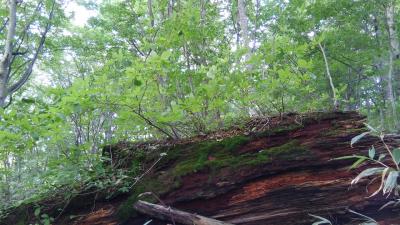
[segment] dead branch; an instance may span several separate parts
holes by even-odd
[[[139,201],[134,204],[134,209],[143,214],[147,215],[151,217],[167,221],[171,221],[171,217],[176,222],[181,224],[188,225],[232,225],[234,224],[224,222],[198,215],[167,207],[155,204],[154,204],[139,200]]]

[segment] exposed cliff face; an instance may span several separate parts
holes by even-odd
[[[87,206],[71,207],[70,213],[83,215],[70,220],[67,212],[56,224],[74,224],[78,225],[95,224],[112,224],[140,225],[151,219],[135,212],[132,206],[143,192],[152,192],[160,198],[164,204],[183,210],[235,224],[258,225],[311,224],[313,219],[309,214],[319,215],[330,219],[337,224],[355,224],[354,217],[346,210],[349,208],[374,218],[382,224],[399,224],[400,214],[394,209],[377,210],[389,200],[380,196],[367,199],[366,183],[350,187],[350,181],[357,175],[357,171],[349,171],[348,166],[353,162],[348,160],[330,161],[334,158],[364,152],[373,144],[378,149],[382,146],[376,138],[366,137],[354,147],[350,147],[350,139],[364,131],[364,118],[356,113],[318,113],[305,116],[289,115],[284,118],[255,119],[243,128],[237,128],[202,137],[176,142],[166,142],[139,144],[122,143],[106,147],[105,151],[114,156],[113,166],[130,167],[137,161],[146,161],[143,171],[149,171],[133,188],[129,195],[122,195],[110,200],[98,200],[92,210],[93,200],[89,198]],[[367,189],[371,192],[377,187],[373,182]],[[168,154],[156,163],[160,153]],[[152,224],[167,224],[153,219]],[[155,198],[146,197],[149,201],[158,202]],[[393,140],[387,142],[393,145],[399,145]]]

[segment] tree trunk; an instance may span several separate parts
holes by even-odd
[[[9,20],[7,28],[7,36],[4,48],[4,51],[2,56],[0,60],[0,107],[3,108],[6,106],[6,99],[8,95],[7,85],[10,66],[10,60],[12,56],[13,46],[13,41],[16,31],[16,0],[11,0],[8,2],[9,14]]]
[[[200,15],[201,21],[201,25],[204,25],[204,23],[206,15],[206,4],[207,0],[200,0],[200,4],[201,10]]]
[[[148,8],[148,12],[150,20],[151,27],[154,27],[155,23],[154,22],[154,16],[152,8],[152,0],[148,0],[147,3]]]
[[[7,35],[4,48],[4,52],[0,59],[0,107],[3,108],[7,107],[11,102],[11,95],[20,89],[28,80],[32,72],[35,63],[39,55],[43,49],[47,34],[51,27],[51,22],[53,18],[54,14],[55,6],[56,2],[53,0],[47,23],[44,29],[44,31],[40,31],[41,35],[39,42],[36,48],[33,52],[29,52],[32,56],[29,60],[25,69],[21,72],[21,76],[19,78],[14,84],[10,85],[9,82],[9,76],[11,69],[13,53],[13,41],[15,38],[16,33],[17,15],[17,0],[11,0],[8,2],[9,14],[9,22],[7,28]],[[29,26],[26,26],[22,32],[28,32]],[[9,97],[10,99],[6,105],[6,98]],[[36,12],[39,14],[41,12]],[[23,41],[23,39],[18,41]]]
[[[397,115],[396,104],[396,99],[394,95],[393,86],[393,74],[395,70],[394,67],[394,60],[399,58],[399,41],[396,34],[394,16],[395,18],[394,11],[394,5],[391,0],[386,8],[386,19],[389,38],[389,49],[390,47],[389,54],[388,70],[387,79],[387,97],[390,102],[393,120],[396,129],[400,128],[398,119]]]
[[[171,17],[173,12],[173,10],[174,0],[168,0],[168,6],[167,11],[168,17]]]
[[[250,42],[249,38],[248,25],[248,18],[246,14],[246,8],[244,0],[238,0],[238,20],[240,27],[241,32],[240,30],[241,37],[243,41],[243,46],[247,48],[249,47],[249,42]]]
[[[331,88],[332,94],[333,108],[335,111],[338,110],[339,106],[337,99],[336,92],[333,82],[332,77],[330,73],[329,65],[327,59],[325,51],[321,44],[322,43],[318,43],[318,45],[322,53],[325,64],[326,69],[326,73],[328,77],[330,86]]]

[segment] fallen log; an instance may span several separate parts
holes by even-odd
[[[134,205],[135,210],[150,217],[186,225],[232,225],[234,224],[224,222],[198,215],[182,211],[168,207],[163,206],[146,202],[139,200]]]

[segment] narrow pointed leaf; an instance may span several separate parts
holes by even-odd
[[[393,150],[393,154],[394,160],[397,165],[399,165],[400,161],[400,148],[397,148]]]
[[[356,162],[355,161],[349,169],[351,169],[349,170],[356,168],[362,164],[367,158],[359,158]]]
[[[383,190],[383,194],[390,194],[394,190],[397,185],[397,181],[399,174],[399,172],[397,171],[391,171],[387,177],[384,184]]]
[[[384,168],[380,167],[376,167],[374,168],[369,168],[363,171],[355,178],[353,180],[351,183],[352,184],[358,183],[361,179],[366,177],[374,175],[379,174],[384,171]]]
[[[364,132],[356,136],[351,139],[351,147],[361,139],[365,136],[371,132]]]

